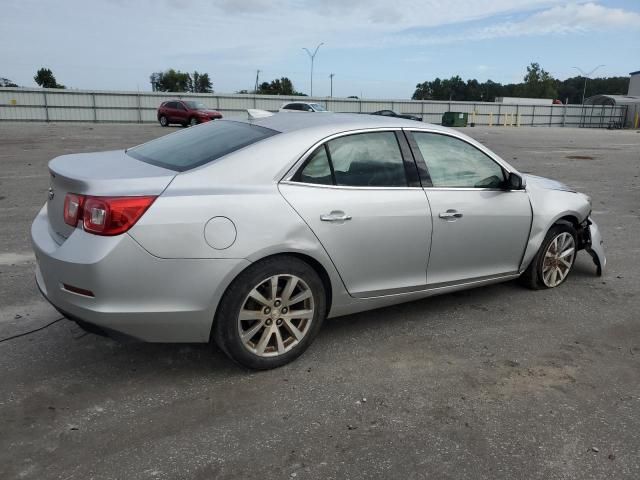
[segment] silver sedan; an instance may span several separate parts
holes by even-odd
[[[43,295],[64,315],[91,331],[155,342],[215,342],[235,361],[250,368],[265,369],[280,366],[296,358],[310,345],[325,319],[473,287],[519,278],[533,289],[556,288],[565,281],[581,248],[589,252],[600,275],[606,262],[599,231],[591,219],[591,200],[556,181],[522,174],[484,146],[456,130],[394,118],[348,114],[298,115],[253,112],[246,119],[217,121],[175,133],[126,150],[60,156],[51,161],[48,200],[33,222],[31,235],[37,259],[36,281]]]

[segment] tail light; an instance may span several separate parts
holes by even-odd
[[[82,209],[84,200],[84,196],[70,193],[66,195],[64,203],[64,221],[69,225],[76,227],[79,219],[82,219]]]
[[[84,230],[90,233],[106,236],[119,235],[129,230],[152,204],[156,197],[152,196],[124,197],[107,197],[85,196],[73,194],[67,194],[65,201],[65,222],[75,226],[80,217],[83,221]],[[75,204],[79,205],[75,213],[75,223],[72,223]],[[69,211],[66,207],[69,203]]]

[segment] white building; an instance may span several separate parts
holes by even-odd
[[[630,75],[630,80],[628,92],[628,96],[640,96],[640,69],[639,71],[631,72]]]

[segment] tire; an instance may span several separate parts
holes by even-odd
[[[573,226],[564,223],[554,225],[548,232],[539,250],[520,279],[525,286],[535,290],[556,288],[566,281],[574,265],[577,254],[577,232]],[[560,246],[560,252],[556,251]],[[568,253],[572,247],[572,253]],[[555,275],[552,270],[556,270]],[[561,257],[564,261],[557,258]]]
[[[170,125],[166,116],[163,115],[159,117],[159,122],[162,127],[167,127]]]
[[[262,370],[277,368],[294,360],[306,350],[318,333],[326,315],[327,305],[324,285],[316,271],[305,262],[295,257],[282,255],[269,258],[251,265],[233,281],[223,296],[218,308],[212,332],[213,339],[229,358],[240,365],[251,369]],[[271,294],[275,284],[276,295]]]
[[[198,124],[198,120],[194,117],[191,117],[188,122],[187,126],[196,126]]]

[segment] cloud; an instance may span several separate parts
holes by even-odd
[[[564,0],[203,0],[65,0],[63,10],[56,3],[37,0],[0,0],[4,9],[0,19],[0,53],[2,74],[24,85],[31,85],[33,73],[40,65],[50,65],[64,84],[90,88],[127,88],[148,83],[148,72],[171,67],[182,69],[215,72],[215,81],[226,91],[252,86],[257,68],[266,77],[288,75],[297,82],[306,82],[309,63],[301,47],[311,48],[321,42],[325,42],[315,66],[317,74],[328,75],[330,68],[344,78],[357,75],[354,85],[372,77],[393,78],[393,62],[412,64],[410,76],[447,67],[447,60],[438,59],[438,50],[419,47],[440,44],[461,44],[495,38],[513,38],[527,36],[580,35],[591,31],[640,29],[640,13],[605,6],[596,0],[579,1],[567,4]],[[491,72],[500,71],[500,61],[492,61]],[[391,65],[387,70],[379,68],[382,63]],[[490,60],[477,58],[478,63]]]
[[[640,29],[640,14],[617,8],[610,8],[591,2],[580,4],[576,3],[553,7],[532,14],[518,21],[504,21],[482,27],[468,28],[453,35],[414,34],[406,36],[396,36],[388,40],[392,43],[399,42],[409,45],[442,44],[456,43],[460,41],[476,40],[485,40],[497,38],[532,36],[581,34],[593,31],[603,31],[615,29]]]

